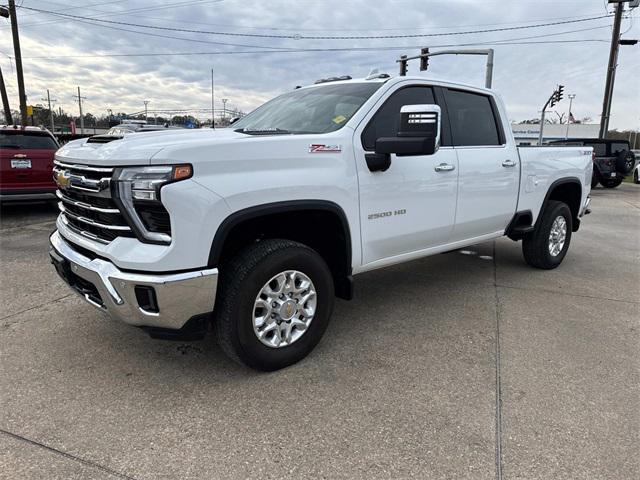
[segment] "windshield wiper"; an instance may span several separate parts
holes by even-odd
[[[247,134],[252,135],[262,135],[283,134],[291,134],[292,132],[288,130],[277,128],[254,129],[248,128],[242,128],[234,130],[235,132]]]

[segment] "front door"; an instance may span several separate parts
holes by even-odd
[[[422,250],[447,243],[453,228],[456,204],[458,165],[456,151],[450,147],[442,147],[434,155],[401,156],[391,155],[391,166],[387,171],[370,172],[364,156],[374,151],[376,138],[396,136],[401,107],[405,105],[436,104],[433,89],[427,85],[412,84],[407,86],[399,86],[373,109],[371,114],[355,131],[354,140],[359,182],[363,265],[386,259],[388,263],[393,263],[392,257]]]

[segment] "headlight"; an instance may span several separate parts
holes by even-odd
[[[131,226],[139,240],[149,243],[158,243],[167,244],[171,242],[169,216],[161,201],[161,189],[164,185],[192,177],[192,168],[190,164],[178,165],[119,168],[114,173],[114,197],[123,215]]]

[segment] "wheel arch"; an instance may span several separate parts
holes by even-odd
[[[343,209],[336,203],[326,200],[293,200],[257,205],[236,211],[223,220],[214,235],[208,259],[208,267],[218,267],[225,257],[233,254],[240,248],[254,241],[258,241],[263,238],[285,238],[303,243],[316,250],[324,258],[332,272],[336,289],[336,295],[345,299],[351,299],[353,295],[352,288],[352,246],[349,222]],[[288,228],[287,223],[306,218],[315,220],[307,225],[303,232]]]
[[[548,189],[535,222],[536,229],[540,223],[544,210],[550,200],[557,200],[566,203],[571,211],[572,215],[572,229],[574,232],[578,230],[580,223],[579,215],[582,198],[582,184],[577,177],[561,178],[553,182]]]

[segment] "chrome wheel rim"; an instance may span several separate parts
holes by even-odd
[[[308,276],[298,270],[288,270],[280,273],[271,278],[262,288],[256,298],[253,310],[253,329],[258,339],[265,345],[272,348],[281,348],[291,345],[304,335],[315,315],[317,306],[317,296],[314,284]]]
[[[551,256],[555,257],[559,255],[562,251],[566,240],[567,228],[567,224],[565,219],[562,215],[555,218],[555,219],[552,225],[549,237],[548,244],[548,249]]]

